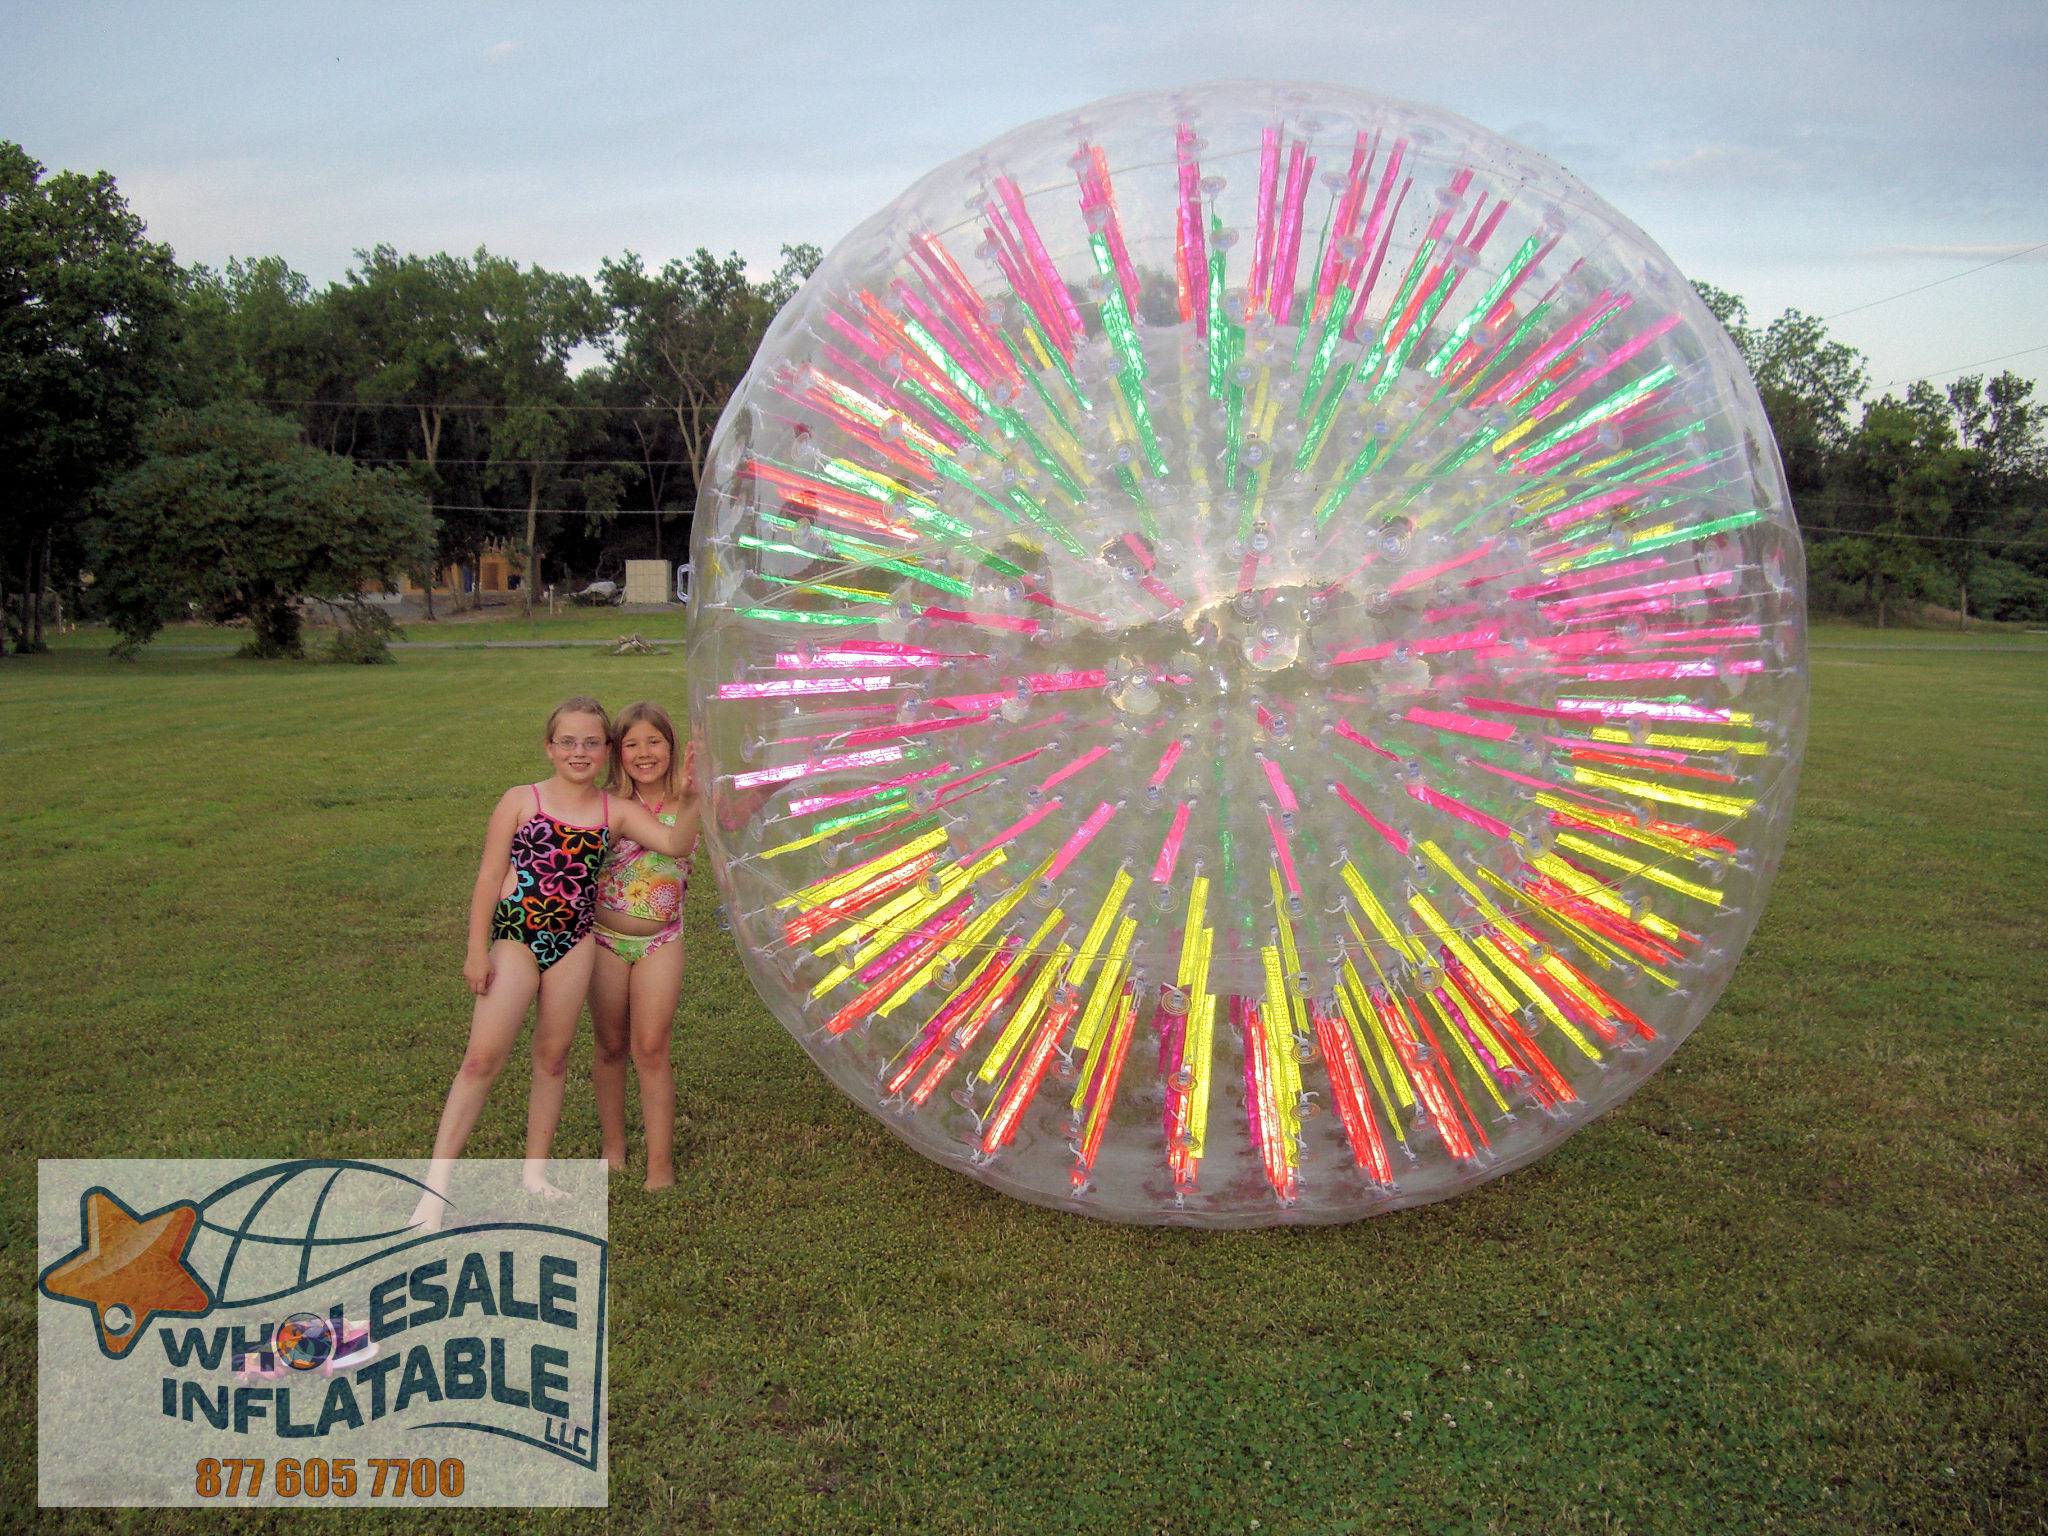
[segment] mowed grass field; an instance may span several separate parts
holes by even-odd
[[[674,1053],[684,1109],[679,1189],[657,1196],[613,1182],[611,1510],[361,1514],[351,1526],[489,1531],[1364,1532],[2042,1531],[2048,1511],[2048,644],[2022,636],[1816,631],[1813,734],[1791,843],[1768,912],[1719,1007],[1662,1075],[1544,1162],[1446,1204],[1340,1228],[1218,1234],[1120,1229],[1018,1205],[921,1161],[825,1084],[744,981],[703,869],[689,899],[691,956]],[[423,1157],[467,1027],[461,928],[485,814],[504,786],[542,774],[535,738],[546,707],[570,691],[683,703],[682,657],[613,657],[590,650],[409,650],[395,667],[340,668],[163,652],[124,667],[74,635],[51,657],[0,663],[0,1024],[7,1047],[0,1097],[0,1526],[77,1530],[339,1529],[335,1514],[34,1511],[34,1159],[46,1156]],[[472,1150],[518,1156],[525,1094],[523,1055],[498,1086]],[[597,1155],[583,1034],[559,1152]],[[592,636],[651,625],[607,614]]]

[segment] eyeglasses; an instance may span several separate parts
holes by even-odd
[[[600,738],[588,738],[580,740],[573,738],[554,738],[552,745],[563,751],[571,751],[580,747],[585,753],[595,753],[610,746],[608,740]]]

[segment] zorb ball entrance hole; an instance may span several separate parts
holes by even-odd
[[[1536,1157],[1640,1084],[1706,1014],[1754,926],[1783,845],[1804,733],[1805,679],[1801,550],[1761,405],[1730,343],[1673,264],[1630,223],[1545,159],[1446,114],[1337,88],[1236,85],[1118,99],[1024,128],[934,172],[844,240],[780,317],[722,421],[696,522],[689,658],[693,732],[709,756],[708,846],[746,967],[774,1013],[837,1084],[923,1154],[1022,1198],[1121,1220],[1223,1226],[1337,1220],[1445,1196]]]

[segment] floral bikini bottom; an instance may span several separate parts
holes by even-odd
[[[636,964],[681,936],[682,924],[678,919],[653,934],[631,935],[612,932],[599,925],[592,929],[598,945],[630,965]]]

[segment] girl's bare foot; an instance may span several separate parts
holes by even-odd
[[[436,1233],[440,1231],[447,1202],[439,1194],[429,1191],[422,1195],[407,1224],[408,1229],[424,1234]]]
[[[676,1182],[672,1164],[665,1164],[657,1166],[651,1162],[643,1188],[650,1191],[672,1187]]]
[[[524,1165],[522,1183],[528,1193],[550,1203],[570,1198],[569,1193],[552,1184],[545,1176],[546,1164],[545,1160],[528,1159]]]
[[[607,1150],[602,1155],[611,1173],[623,1172],[626,1167],[626,1154],[622,1151],[615,1153]]]

